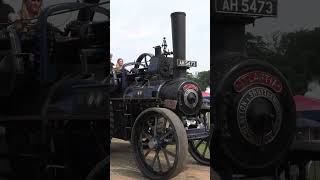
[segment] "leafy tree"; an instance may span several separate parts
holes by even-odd
[[[264,59],[266,56],[267,55],[271,53],[270,49],[268,47],[269,44],[264,40],[262,36],[257,36],[247,32],[245,35],[246,43],[246,47],[247,53],[249,57],[253,57],[261,59]]]
[[[210,71],[200,71],[202,72],[198,72],[197,75],[193,75],[193,74],[187,72],[187,78],[197,83],[200,87],[203,92],[208,86],[209,88],[210,82]]]
[[[246,36],[247,40],[247,46],[246,46],[249,57],[255,57],[262,60],[266,60],[273,65],[283,73],[288,80],[291,87],[295,94],[303,94],[306,90],[308,80],[315,76],[319,74],[320,61],[316,60],[320,58],[319,48],[314,46],[316,42],[320,42],[320,33],[319,29],[311,30],[302,30],[294,32],[287,33],[275,32],[272,36],[272,40],[268,42],[260,36],[255,36],[249,33],[248,32]]]

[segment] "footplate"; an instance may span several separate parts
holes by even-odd
[[[208,137],[209,135],[208,129],[204,128],[191,128],[193,129],[188,129],[186,130],[188,139],[189,140],[203,139]]]

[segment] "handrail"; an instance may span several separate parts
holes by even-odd
[[[47,36],[47,21],[48,17],[56,12],[62,12],[64,13],[78,10],[84,8],[91,8],[95,10],[93,11],[106,15],[108,18],[109,14],[108,15],[109,11],[103,7],[97,6],[101,4],[107,4],[105,3],[101,3],[92,5],[84,3],[76,3],[72,2],[70,3],[65,3],[53,5],[46,8],[42,11],[40,15],[38,24],[40,28],[40,33],[42,34],[40,37],[40,80],[43,81],[49,81],[48,72],[49,67],[48,57]]]

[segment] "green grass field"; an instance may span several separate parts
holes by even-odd
[[[201,151],[201,153],[204,152],[205,146],[205,145],[206,144],[201,144],[198,149],[200,153]],[[206,151],[205,156],[206,158],[210,158],[210,155],[209,146]]]

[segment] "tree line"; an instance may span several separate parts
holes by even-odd
[[[187,77],[188,79],[193,81],[197,83],[200,87],[202,91],[205,91],[208,86],[209,88],[210,82],[210,70],[206,71],[203,71],[199,72],[196,74],[195,75],[191,73],[187,72]]]
[[[292,90],[296,94],[304,94],[307,90],[307,83],[312,80],[319,80],[320,74],[320,27],[309,30],[305,29],[284,33],[278,31],[273,33],[271,39],[267,40],[263,37],[254,35],[250,33],[246,33],[246,44],[247,52],[248,56],[267,61],[273,65],[282,72],[287,79]]]

